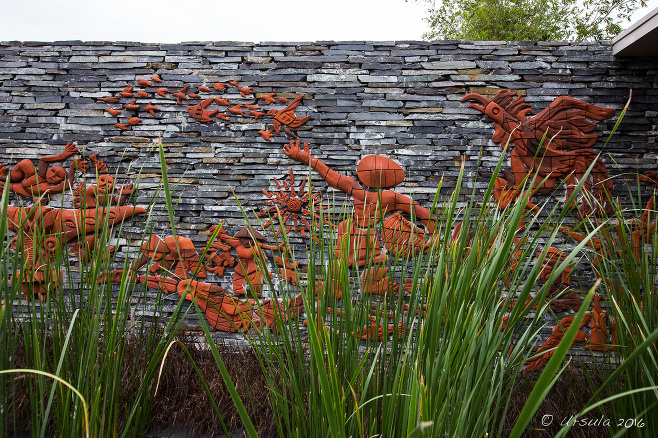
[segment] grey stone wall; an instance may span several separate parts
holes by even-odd
[[[229,122],[198,123],[185,109],[201,99],[178,103],[170,96],[139,99],[138,104],[152,101],[160,110],[155,117],[140,112],[141,123],[123,132],[113,125],[126,122],[104,112],[105,107],[120,108],[127,100],[111,106],[96,98],[114,95],[139,79],[158,75],[171,92],[190,84],[190,92],[203,85],[211,89],[214,82],[237,81],[259,93],[274,93],[291,99],[300,94],[305,96],[296,113],[312,117],[298,132],[299,137],[310,144],[311,151],[338,172],[354,176],[357,162],[368,154],[382,154],[394,159],[406,170],[406,180],[395,189],[429,208],[440,179],[444,178],[443,194],[450,193],[457,178],[461,156],[466,158],[466,171],[480,179],[475,186],[467,182],[466,195],[481,193],[500,154],[500,147],[492,142],[493,122],[459,100],[470,91],[491,97],[501,88],[522,92],[537,114],[558,96],[566,95],[617,110],[617,115],[599,125],[600,140],[594,149],[605,152],[603,157],[615,182],[615,193],[623,202],[636,172],[657,167],[656,133],[658,122],[658,59],[614,58],[609,43],[522,43],[454,41],[426,42],[324,42],[279,43],[193,42],[176,45],[77,41],[46,43],[0,42],[0,163],[10,167],[22,158],[33,158],[59,152],[67,141],[73,141],[88,154],[95,151],[108,165],[110,173],[118,172],[119,183],[136,182],[140,188],[137,205],[150,205],[161,179],[156,140],[163,140],[176,202],[176,231],[203,247],[210,226],[222,221],[231,235],[244,225],[243,216],[232,195],[232,189],[247,211],[262,208],[265,197],[260,189],[273,189],[272,178],[285,179],[292,167],[299,181],[307,170],[281,152],[288,140],[281,134],[268,143],[257,132],[271,127],[271,118],[231,117]],[[169,224],[160,198],[156,198],[154,232],[167,236]],[[604,147],[603,142],[633,89],[631,106],[613,139]],[[342,200],[341,194],[328,190],[316,173],[316,186],[325,198]],[[233,88],[227,93],[233,103],[258,103],[251,95],[244,99]],[[141,235],[139,225],[129,229],[126,237],[137,239]],[[295,237],[292,241],[303,249],[303,239]],[[230,286],[228,275],[221,284]]]

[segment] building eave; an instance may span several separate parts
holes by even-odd
[[[658,55],[658,7],[651,11],[620,34],[613,40],[612,53],[615,56],[653,56]]]

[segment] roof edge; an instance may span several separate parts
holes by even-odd
[[[613,39],[612,55],[617,56],[645,56],[658,55],[658,46],[654,43],[658,37],[658,7],[656,7],[636,22],[623,32]]]

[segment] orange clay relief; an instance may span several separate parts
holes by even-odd
[[[291,158],[303,164],[311,166],[330,186],[347,194],[352,198],[354,206],[353,219],[340,222],[338,226],[338,240],[335,250],[336,256],[345,258],[340,249],[345,246],[345,239],[349,239],[349,253],[346,259],[349,265],[365,266],[367,256],[372,256],[375,263],[384,262],[385,256],[379,247],[379,238],[370,230],[380,219],[380,207],[382,215],[400,211],[413,216],[420,222],[425,225],[430,233],[434,230],[434,223],[430,219],[430,212],[406,196],[391,190],[379,190],[399,184],[404,180],[404,171],[396,162],[380,155],[370,155],[363,158],[357,166],[357,174],[358,180],[334,171],[319,159],[311,155],[309,145],[305,142],[302,149],[299,140],[288,143],[284,148],[284,153]],[[402,254],[419,250],[418,239],[412,239],[411,224],[398,214],[385,222],[386,230],[383,237],[387,249],[396,253]],[[421,231],[417,231],[416,237],[423,235]],[[368,188],[377,190],[371,192]],[[427,249],[423,243],[423,250]]]

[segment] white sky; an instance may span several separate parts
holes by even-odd
[[[420,40],[427,27],[424,17],[427,6],[423,3],[401,0],[241,0],[190,0],[186,2],[178,0],[0,0],[1,11],[0,40],[39,41],[72,40],[99,41],[129,41],[175,43],[186,41],[278,41],[309,42],[323,40],[347,41],[353,40],[391,41],[396,40]],[[649,0],[649,6],[635,14],[638,19],[658,5],[658,0]]]

